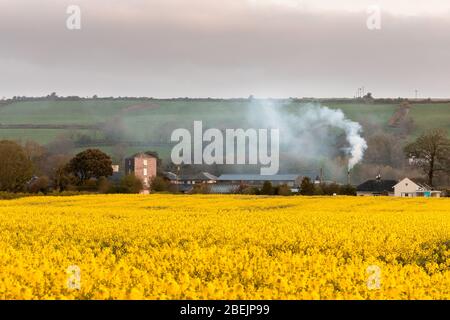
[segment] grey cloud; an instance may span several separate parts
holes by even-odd
[[[0,89],[0,97],[27,93],[38,95],[56,91],[61,94],[99,95],[139,95],[169,97],[176,96],[229,97],[250,95],[279,97],[298,96],[352,96],[358,86],[364,85],[377,96],[412,96],[416,88],[425,96],[441,97],[449,96],[450,80],[449,42],[450,18],[444,15],[405,17],[384,13],[381,31],[369,31],[365,25],[367,16],[365,12],[310,11],[279,9],[254,10],[238,1],[215,1],[202,7],[200,0],[181,2],[177,0],[151,1],[152,6],[140,1],[116,1],[108,7],[103,0],[94,2],[78,1],[82,7],[82,31],[70,31],[65,28],[65,7],[77,1],[44,1],[30,5],[31,1],[19,0],[13,3],[8,1],[0,2],[0,9],[5,15],[0,21],[0,67],[4,75]]]

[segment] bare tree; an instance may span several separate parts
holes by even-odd
[[[407,157],[409,157],[411,165],[420,168],[427,176],[429,186],[433,186],[433,179],[438,172],[444,172],[449,170],[450,156],[450,140],[448,139],[446,130],[440,129],[433,129],[423,134],[415,141],[407,145],[404,150]]]

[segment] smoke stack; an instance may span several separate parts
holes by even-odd
[[[347,184],[350,185],[351,183],[351,174],[350,169],[347,174]]]

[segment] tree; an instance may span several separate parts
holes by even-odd
[[[433,129],[423,134],[415,141],[407,145],[404,149],[405,154],[410,160],[410,164],[415,167],[420,168],[427,176],[428,184],[433,187],[433,179],[439,171],[440,172],[449,171],[450,155],[450,141],[447,137],[446,131],[442,129]]]
[[[302,180],[300,188],[300,193],[303,195],[313,195],[314,193],[314,185],[309,177],[304,177]]]
[[[136,193],[134,194],[140,193],[143,189],[143,184],[141,180],[137,177],[132,174],[123,177],[120,181],[119,186],[117,191],[120,193]]]
[[[46,176],[42,176],[38,178],[37,178],[29,184],[28,189],[29,192],[33,193],[37,193],[41,192],[45,194],[49,191],[50,185],[50,179]]]
[[[97,149],[88,149],[78,154],[71,160],[67,166],[67,171],[71,173],[79,179],[80,184],[82,184],[88,180],[92,178],[98,179],[101,177],[107,177],[113,174],[112,164],[112,160],[108,155]]]
[[[341,187],[339,192],[338,194],[342,195],[355,196],[357,195],[356,188],[351,185],[348,184]]]
[[[368,164],[373,164],[383,166],[387,166],[400,167],[404,162],[404,155],[398,141],[395,136],[389,134],[383,133],[375,134],[367,138],[367,142],[368,146],[367,150],[364,156],[364,162]]]
[[[273,194],[273,190],[272,183],[269,181],[265,181],[263,184],[261,191],[261,194],[264,195],[271,195]]]
[[[277,195],[284,196],[288,196],[292,195],[292,192],[290,187],[287,184],[283,184],[278,187]]]
[[[57,154],[59,155],[47,155],[40,163],[40,171],[44,174],[48,176],[54,189],[61,191],[67,190],[70,186],[77,183],[76,178],[68,171],[67,167],[70,160],[70,156]]]
[[[373,96],[371,92],[369,92],[362,98],[367,101],[371,101],[374,100]]]
[[[13,141],[4,140],[0,142],[0,191],[18,192],[23,190],[27,182],[32,178],[33,172],[33,166],[32,162],[28,157],[22,147]]]
[[[101,177],[97,182],[97,188],[99,193],[104,193],[102,194],[110,193],[113,189],[113,184],[111,181],[104,177]]]
[[[163,178],[156,176],[152,178],[151,183],[151,188],[152,192],[161,192],[168,191],[169,189],[169,183],[164,180]]]
[[[46,153],[46,149],[42,146],[40,145],[36,142],[31,140],[27,140],[24,145],[23,147],[24,151],[28,157],[33,163],[37,163],[44,157]]]

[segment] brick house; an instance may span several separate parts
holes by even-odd
[[[142,181],[144,188],[141,193],[149,193],[151,181],[153,177],[157,176],[157,165],[158,159],[155,155],[150,152],[142,152],[134,155],[125,159],[125,175],[133,174]]]

